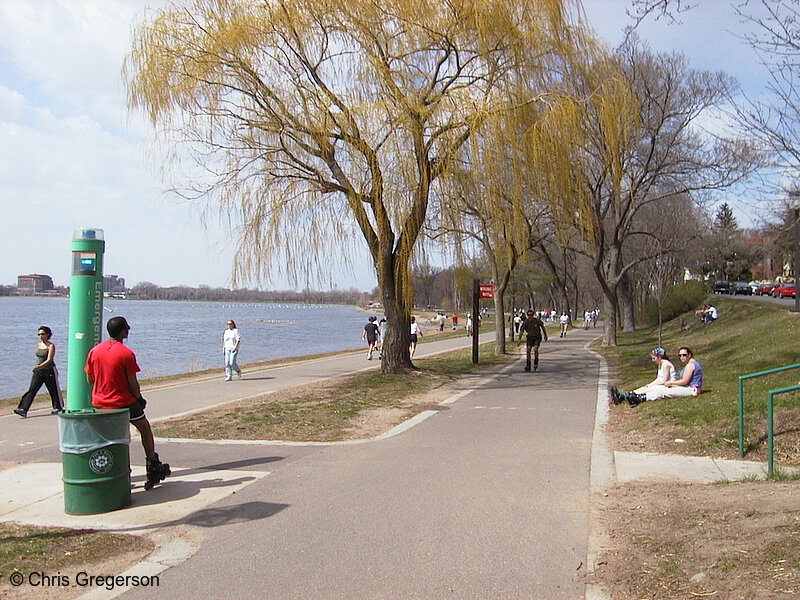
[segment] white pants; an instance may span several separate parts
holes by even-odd
[[[684,398],[697,395],[694,387],[690,386],[683,386],[669,387],[662,385],[653,385],[651,386],[645,386],[633,391],[636,393],[645,394],[648,401],[651,401],[666,398]]]

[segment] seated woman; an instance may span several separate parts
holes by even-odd
[[[620,393],[613,385],[610,389],[613,404],[619,404],[624,401],[631,402],[631,398],[638,395],[643,395],[660,393],[667,382],[678,380],[677,372],[672,362],[670,361],[664,348],[658,347],[650,351],[650,360],[656,363],[658,369],[656,378],[649,383],[636,389],[630,393]]]
[[[676,381],[668,381],[661,385],[652,387],[645,395],[632,393],[626,395],[624,399],[633,406],[645,401],[666,398],[682,398],[696,396],[702,391],[703,373],[701,365],[693,356],[693,352],[688,347],[681,347],[679,351],[679,357],[684,366]]]

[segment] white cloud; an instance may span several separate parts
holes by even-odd
[[[4,86],[0,85],[0,122],[15,121],[22,118],[26,107],[25,97],[21,94]]]

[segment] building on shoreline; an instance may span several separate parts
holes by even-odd
[[[39,274],[29,274],[27,275],[19,275],[17,278],[17,289],[19,295],[54,294],[55,288],[52,279],[49,275]]]

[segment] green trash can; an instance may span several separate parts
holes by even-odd
[[[129,445],[130,440],[129,423],[129,409],[84,409],[59,413],[60,450],[62,454],[65,512],[73,515],[94,514],[108,512],[127,506],[131,503],[131,491]]]

